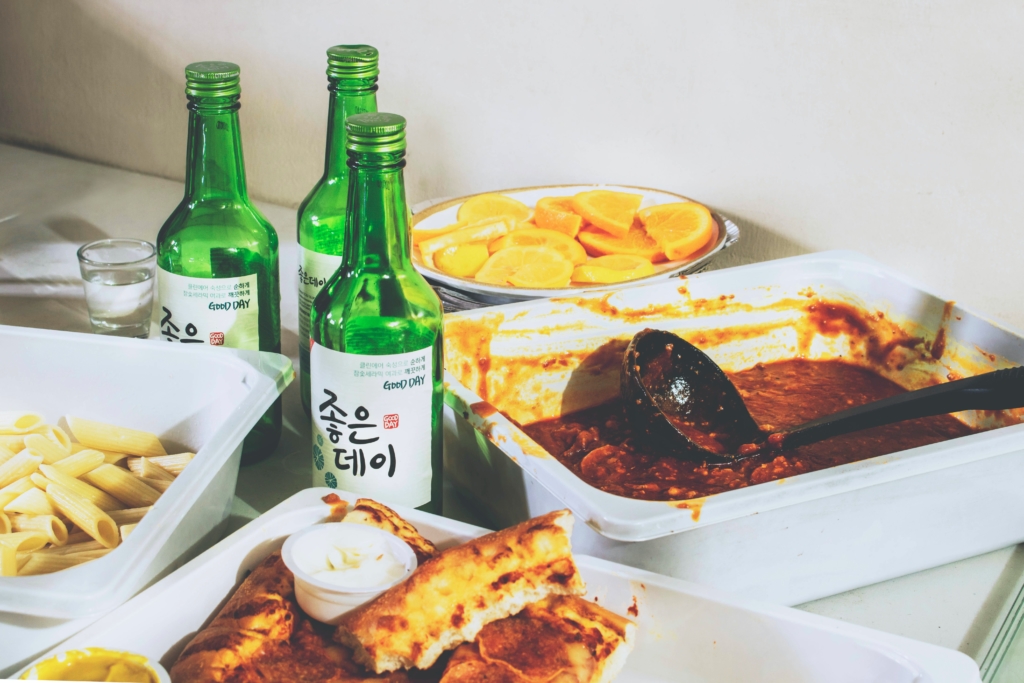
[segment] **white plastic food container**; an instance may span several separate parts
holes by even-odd
[[[951,650],[785,608],[748,602],[715,590],[577,554],[577,561],[588,587],[588,598],[624,616],[633,606],[639,629],[637,643],[616,682],[741,681],[786,681],[790,683],[878,682],[895,683],[980,683],[977,666],[969,657]],[[331,489],[309,489],[298,493],[67,642],[61,648],[100,647],[132,651],[160,661],[169,670],[192,636],[211,619],[245,575],[271,552],[281,547],[287,535],[327,519],[330,509],[319,500]],[[396,505],[394,509],[442,549],[486,533],[484,529]],[[353,502],[357,495],[336,491],[343,499]]]
[[[908,388],[1024,363],[1023,337],[937,296],[890,269],[852,252],[828,252],[725,270],[618,292],[509,305],[455,314],[446,318],[447,395],[444,422],[446,474],[497,525],[506,525],[562,507],[570,507],[579,518],[573,541],[581,552],[781,604],[797,604],[1015,544],[1024,540],[1024,431],[1017,415],[960,414],[968,423],[1013,426],[691,501],[654,503],[612,495],[590,486],[545,452],[495,408],[522,424],[603,403],[617,396],[622,348],[635,332],[648,327],[668,329],[693,339],[728,371],[803,354],[811,359],[854,358],[865,351],[845,336],[803,336],[796,330],[808,303],[819,297],[882,313],[877,322],[880,345],[895,328],[923,342],[912,349],[895,343],[887,376]],[[740,338],[715,332],[746,325]],[[937,335],[945,337],[945,350],[938,354]]]
[[[289,359],[277,354],[221,349],[198,349],[94,335],[0,326],[0,358],[4,359],[0,389],[0,410],[27,409],[43,414],[50,422],[68,414],[155,432],[170,452],[193,451],[197,455],[124,543],[105,557],[53,574],[23,577],[0,577],[0,672],[7,672],[122,603],[157,576],[208,547],[221,536],[232,503],[244,436],[294,377]]]

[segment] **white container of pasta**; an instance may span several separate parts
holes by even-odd
[[[221,537],[232,504],[244,436],[294,377],[289,359],[277,354],[227,349],[197,349],[93,335],[0,326],[0,357],[4,358],[0,388],[0,412],[27,410],[43,415],[50,423],[69,415],[147,431],[157,435],[169,453],[192,452],[196,455],[123,543],[101,558],[54,573],[31,576],[0,577],[0,673],[22,663],[75,632],[131,597],[148,583],[210,546]]]
[[[616,683],[699,681],[774,681],[826,683],[882,681],[889,683],[980,683],[977,665],[967,656],[948,649],[782,607],[744,600],[723,592],[576,553],[576,559],[588,589],[587,598],[638,623],[637,641]],[[145,655],[170,669],[193,635],[210,621],[245,576],[291,534],[326,520],[331,510],[320,500],[331,489],[308,489],[293,496],[57,648],[54,653],[72,648],[99,647]],[[485,529],[396,505],[395,510],[442,549],[487,533]],[[336,491],[345,501],[354,501],[358,495]]]
[[[1024,411],[959,413],[958,417],[971,426],[1001,428],[691,500],[649,501],[614,495],[590,485],[533,441],[518,426],[599,405],[618,397],[622,353],[629,338],[644,328],[666,329],[696,341],[727,373],[793,357],[861,363],[908,389],[1024,364],[1024,337],[932,292],[893,270],[854,252],[826,252],[718,271],[620,291],[478,309],[446,316],[445,473],[493,524],[502,526],[566,506],[578,516],[573,541],[582,552],[779,604],[794,605],[1024,542]],[[865,335],[810,333],[803,323],[818,300],[843,304],[868,314]],[[886,351],[884,369],[866,361],[872,343]]]

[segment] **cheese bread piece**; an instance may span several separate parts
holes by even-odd
[[[274,553],[250,574],[207,628],[198,633],[184,650],[171,670],[172,683],[265,683],[269,681],[316,681],[320,683],[361,683],[365,681],[387,681],[391,683],[410,683],[404,672],[381,676],[367,672],[355,663],[348,649],[332,641],[329,627],[312,622],[300,612],[294,597],[292,576],[283,563],[279,553]]]
[[[235,592],[208,627],[199,632],[180,655],[171,672],[174,683],[207,682],[218,683],[227,679],[235,669],[251,661],[267,642],[287,640],[291,637],[293,627],[299,615],[296,602],[288,598],[293,595],[292,575],[283,564],[279,552],[271,555],[256,568]]]
[[[574,596],[554,596],[527,607],[517,615],[490,623],[482,629],[474,643],[461,645],[450,659],[441,683],[465,683],[486,681],[490,683],[608,683],[618,674],[633,646],[636,628],[632,622],[601,607]]]
[[[364,524],[385,530],[402,539],[412,548],[416,555],[419,564],[437,554],[437,548],[432,542],[420,535],[416,529],[394,511],[382,504],[370,499],[362,498],[357,500],[355,505],[344,518],[345,522]]]
[[[335,633],[335,639],[352,648],[356,661],[378,673],[413,667],[427,669],[446,651],[474,638],[484,625],[516,613],[529,604],[551,595],[582,593],[586,589],[571,554],[572,513],[562,509],[446,550],[419,566],[408,579],[343,617]]]

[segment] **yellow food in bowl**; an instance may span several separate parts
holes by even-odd
[[[533,208],[509,196],[492,193],[471,197],[458,206],[456,223],[429,229],[414,227],[411,233],[423,264],[448,275],[492,285],[549,289],[572,285],[613,284],[648,277],[656,272],[653,263],[692,259],[708,247],[719,235],[718,227],[709,210],[698,203],[685,201],[640,208],[644,195],[610,190],[588,190],[572,196],[540,197]]]
[[[161,678],[150,664],[147,658],[133,653],[112,651],[100,648],[86,648],[81,650],[72,650],[37,663],[21,676],[21,680],[78,681],[115,681],[125,683],[161,683]]]

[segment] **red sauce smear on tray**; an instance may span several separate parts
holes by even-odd
[[[527,434],[589,484],[613,494],[644,500],[687,500],[849,463],[967,435],[975,431],[950,415],[916,419],[841,436],[791,450],[755,457],[733,466],[713,467],[645,451],[633,436],[619,400],[607,404],[524,426]],[[760,365],[729,376],[739,390],[753,418],[766,429],[789,427],[835,412],[904,392],[898,385],[865,368],[839,361],[788,360]]]

